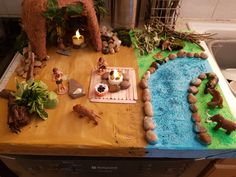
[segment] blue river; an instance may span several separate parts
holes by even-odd
[[[180,150],[183,149],[207,149],[207,147],[200,144],[195,138],[196,135],[193,131],[193,123],[191,119],[191,113],[189,109],[189,105],[187,101],[187,90],[189,86],[190,81],[195,78],[201,73],[210,72],[211,68],[207,60],[203,60],[196,58],[176,58],[176,59],[159,66],[158,70],[153,74],[149,80],[149,87],[151,91],[152,103],[154,111],[154,120],[157,125],[156,131],[158,138],[158,143],[155,145],[149,145],[145,148],[172,149]]]

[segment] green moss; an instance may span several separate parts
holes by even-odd
[[[199,111],[198,111],[200,114],[202,118],[201,124],[206,128],[207,128],[208,132],[212,138],[212,144],[207,147],[210,149],[228,149],[235,148],[236,146],[236,132],[232,132],[231,135],[229,135],[225,134],[225,130],[221,129],[221,127],[218,131],[214,131],[213,129],[216,124],[215,122],[206,123],[205,121],[207,117],[206,111],[207,113],[207,110],[210,115],[220,114],[226,118],[233,120],[234,119],[231,113],[228,105],[223,95],[223,93],[219,86],[217,86],[217,88],[220,92],[224,99],[223,107],[221,110],[220,108],[210,109],[207,107],[207,103],[211,100],[212,96],[209,94],[204,94],[204,89],[207,82],[205,79],[199,88],[199,92],[196,96],[198,100],[197,104]]]

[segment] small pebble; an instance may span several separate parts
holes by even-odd
[[[190,86],[188,90],[188,92],[194,94],[194,95],[198,93],[198,88],[195,86]]]
[[[152,117],[145,116],[144,121],[144,129],[145,131],[150,130],[154,130],[156,128],[156,124],[154,122]]]
[[[197,98],[191,93],[189,93],[188,96],[188,102],[191,104],[193,104],[197,102]]]
[[[170,60],[174,60],[177,56],[176,54],[169,54],[169,58]]]
[[[157,144],[157,140],[158,140],[157,136],[153,130],[150,130],[146,131],[146,132],[145,136],[148,143],[152,145],[153,145]]]
[[[177,57],[180,58],[184,58],[186,56],[186,52],[184,50],[180,50],[177,54]]]
[[[144,89],[148,88],[148,80],[144,79],[143,78],[140,82],[140,88]]]
[[[200,58],[200,54],[198,53],[194,53],[194,57],[196,58]]]
[[[144,103],[144,111],[146,116],[153,117],[153,110],[151,102],[147,101]]]
[[[105,54],[109,54],[110,51],[108,47],[104,47],[103,49],[102,47],[102,53]]]
[[[193,58],[194,57],[194,53],[192,52],[188,52],[187,55],[188,58]]]
[[[169,60],[169,57],[167,57],[163,60],[166,62],[170,61]]]
[[[109,85],[109,92],[113,93],[116,92],[120,91],[120,86],[116,85]]]
[[[155,67],[153,68],[158,69],[158,63],[157,62],[153,62],[150,66],[151,67]]]
[[[105,84],[109,85],[109,84],[108,80],[102,80],[101,83],[103,84]]]
[[[102,46],[103,48],[108,47],[108,45],[107,41],[102,41]]]
[[[104,73],[101,77],[102,79],[103,80],[108,80],[109,74],[109,72]]]
[[[189,83],[193,86],[199,87],[201,85],[202,81],[201,79],[197,78],[194,79]]]
[[[113,54],[115,53],[115,50],[113,48],[109,48],[110,53]]]
[[[197,135],[197,139],[202,143],[205,145],[207,145],[211,144],[212,140],[211,141],[211,136],[207,133],[201,133]]]
[[[124,73],[123,76],[123,80],[129,81],[129,74],[128,73]]]
[[[124,90],[129,88],[130,86],[130,82],[126,80],[125,80],[121,82],[120,85],[121,90]]]
[[[207,57],[209,56],[205,53],[204,52],[200,53],[200,58],[205,59],[209,58]]]
[[[147,70],[150,71],[151,75],[152,74],[157,70],[153,67],[151,67]]]
[[[190,110],[194,113],[198,111],[198,107],[194,104],[190,104],[189,109],[190,107]]]
[[[207,75],[205,73],[201,73],[198,77],[199,79],[203,80],[207,78]]]
[[[147,72],[143,75],[143,79],[149,80],[147,79],[149,79],[151,74],[150,75],[150,71],[145,71]]]
[[[206,133],[207,131],[205,127],[200,124],[202,123],[197,122],[193,125],[193,129],[195,133]]]
[[[42,66],[42,62],[40,61],[35,61],[34,64],[35,67],[41,67]]]
[[[193,113],[192,114],[192,121],[195,122],[201,122],[201,117],[199,113],[197,112]]]
[[[115,52],[119,52],[120,51],[120,47],[117,46],[114,48]]]
[[[142,97],[143,99],[142,98],[143,102],[150,101],[151,101],[151,97],[150,90],[148,89],[144,89],[142,93]]]

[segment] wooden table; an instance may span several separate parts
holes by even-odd
[[[143,121],[142,103],[139,99],[136,104],[124,104],[92,103],[90,102],[87,95],[81,98],[73,100],[67,95],[59,95],[60,102],[56,108],[51,110],[47,110],[49,115],[48,120],[44,121],[39,119],[34,119],[29,125],[25,126],[19,134],[12,133],[8,127],[7,122],[7,100],[0,98],[0,154],[18,154],[51,155],[98,156],[143,156],[145,152],[144,148],[146,144],[142,125]],[[87,94],[89,87],[91,70],[95,68],[97,61],[103,54],[95,51],[89,47],[84,49],[73,49],[70,56],[68,57],[57,54],[55,48],[48,49],[48,53],[51,58],[47,63],[47,66],[43,68],[35,79],[41,80],[47,84],[50,90],[56,90],[56,85],[52,80],[52,67],[58,67],[65,74],[81,83],[84,87]],[[136,77],[138,77],[138,69],[135,53],[132,48],[121,47],[120,52],[112,55],[103,55],[109,66],[126,67],[133,67],[136,71]],[[102,118],[97,121],[100,123],[96,127],[91,121],[89,124],[87,118],[80,119],[76,113],[72,112],[72,106],[79,103],[93,110]],[[6,87],[7,89],[15,89],[15,80],[16,76],[14,73]],[[140,99],[140,90],[138,87],[138,96]]]

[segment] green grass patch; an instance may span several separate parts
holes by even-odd
[[[207,107],[207,103],[211,100],[212,96],[209,94],[204,94],[204,89],[206,84],[208,80],[206,79],[205,78],[199,88],[199,92],[196,96],[198,100],[196,104],[197,105],[199,110],[198,111],[202,118],[201,124],[205,127],[212,138],[212,144],[207,147],[210,149],[227,149],[236,148],[236,132],[233,132],[229,135],[226,134],[224,129],[220,128],[217,132],[212,129],[215,127],[216,123],[214,122],[206,123],[205,121],[207,117],[206,111],[207,113],[207,110],[209,114],[212,115],[220,114],[226,118],[232,120],[234,120],[234,118],[230,111],[229,107],[226,101],[222,91],[219,86],[216,87],[220,92],[223,97],[224,101],[223,104],[223,108],[219,109],[221,108],[210,109]]]

